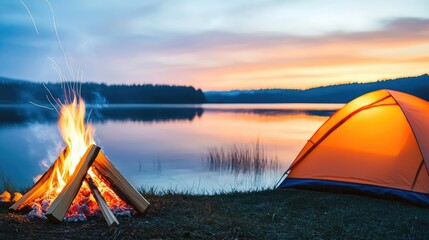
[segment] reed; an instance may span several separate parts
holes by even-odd
[[[277,156],[270,155],[266,152],[265,148],[258,139],[255,144],[248,144],[240,145],[234,144],[229,146],[208,148],[207,153],[204,158],[209,167],[209,171],[237,173],[235,174],[248,173],[261,174],[268,170],[278,170],[281,168]]]
[[[15,192],[19,190],[13,182],[9,175],[0,167],[0,193],[4,191],[7,191],[11,193]]]

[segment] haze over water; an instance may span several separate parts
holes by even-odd
[[[341,104],[205,104],[203,105],[115,105],[93,110],[92,120],[96,131],[96,141],[113,163],[134,186],[162,190],[170,189],[190,192],[196,194],[221,192],[235,190],[247,190],[272,187],[281,176],[310,137]],[[0,111],[0,171],[8,176],[19,187],[31,186],[35,177],[44,173],[64,146],[59,133],[55,116],[51,116],[47,111],[33,106],[1,106]],[[275,159],[275,163],[268,163],[258,171],[243,171],[240,166],[224,168],[214,165],[205,159],[209,148],[255,145],[258,140],[263,147],[268,157]]]

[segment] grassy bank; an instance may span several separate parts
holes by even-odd
[[[102,219],[94,219],[81,223],[70,223],[54,224],[41,220],[27,220],[25,214],[9,213],[2,207],[0,214],[0,239],[24,238],[53,239],[61,238],[116,239],[178,239],[182,238],[205,239],[386,239],[427,239],[429,232],[429,209],[401,202],[371,198],[362,196],[317,192],[292,190],[284,191],[278,190],[247,193],[236,193],[211,196],[196,196],[177,194],[155,195],[145,194],[152,204],[146,215],[127,219],[120,219],[121,225],[115,228],[108,228]]]

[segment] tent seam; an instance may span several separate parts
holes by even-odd
[[[425,167],[428,174],[429,174],[429,170],[424,157],[423,152],[420,146],[419,139],[418,139],[414,129],[407,115],[403,109],[401,105],[391,93],[390,90],[386,90],[390,95],[392,98],[397,104],[401,110],[401,111],[405,118],[408,123],[409,126],[411,130],[416,141],[417,145],[418,148],[424,163],[425,163]],[[420,172],[418,168],[415,178],[419,177],[416,175]],[[413,183],[412,187],[414,185]]]
[[[411,187],[411,189],[414,189],[415,185],[417,182],[418,177],[421,171],[422,167],[425,162],[423,158],[422,159],[421,163],[420,163],[417,171],[412,184]]]
[[[304,155],[298,160],[290,166],[286,172],[286,173],[290,171],[296,164],[306,157],[324,140],[339,127],[355,115],[361,112],[361,111],[369,109],[373,107],[378,107],[376,106],[372,106],[387,99],[391,97],[393,98],[389,91],[385,90],[387,91],[389,95],[378,100],[370,104],[364,106],[354,111],[345,117],[339,122],[335,125],[325,134],[321,137],[319,141],[316,141]],[[398,105],[398,104],[395,99],[396,104],[394,105]]]

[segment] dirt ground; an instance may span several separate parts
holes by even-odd
[[[25,213],[19,213],[9,212],[6,207],[0,207],[0,239],[190,239],[329,239],[428,239],[429,233],[429,208],[418,207],[411,204],[391,200],[377,199],[363,196],[331,193],[291,190],[277,190],[248,193],[236,193],[211,196],[193,196],[177,194],[170,194],[161,196],[145,195],[152,204],[145,215],[128,218],[119,218],[120,226],[109,228],[101,217],[95,217],[84,222],[55,224],[41,219],[33,220],[28,220]]]

